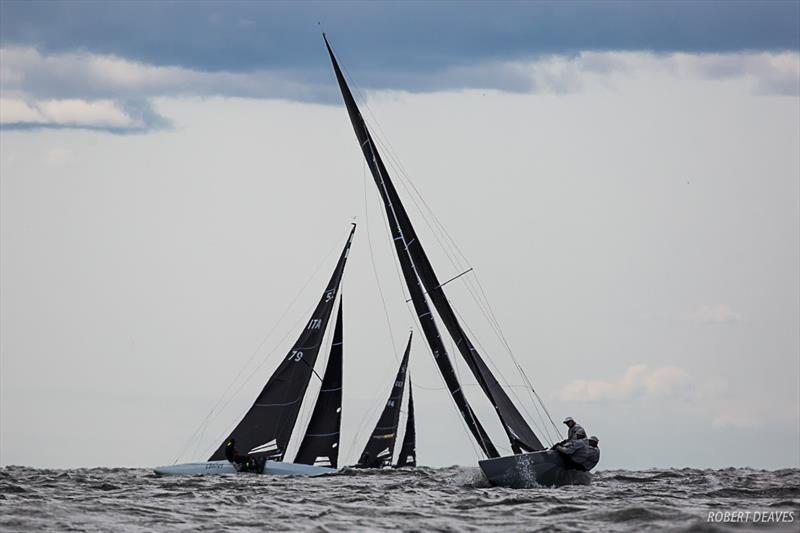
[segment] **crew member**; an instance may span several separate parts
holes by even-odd
[[[588,439],[578,439],[570,440],[565,444],[560,444],[555,447],[565,464],[565,468],[583,471],[590,471],[599,461],[599,457],[598,438],[593,436]]]
[[[575,420],[571,417],[566,417],[563,422],[568,428],[568,440],[586,439],[586,434],[584,428],[575,422]]]
[[[587,457],[584,461],[583,464],[586,470],[588,471],[595,467],[598,464],[600,456],[600,451],[598,445],[600,440],[595,436],[591,436],[585,441],[589,444],[586,448]]]

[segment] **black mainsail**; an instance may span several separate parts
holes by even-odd
[[[342,395],[342,362],[343,346],[342,323],[342,299],[340,298],[339,307],[328,361],[318,397],[305,435],[301,444],[294,462],[305,464],[337,468],[340,434]]]
[[[481,388],[494,407],[515,453],[525,450],[530,451],[540,450],[544,447],[487,366],[465,333],[455,315],[400,199],[341,71],[326,37],[326,45],[353,128],[384,204],[401,269],[420,323],[449,390],[477,442],[488,457],[498,457],[497,451],[469,405],[462,392],[425,296],[426,292]]]
[[[397,435],[402,399],[411,344],[411,335],[409,335],[408,343],[388,400],[356,466],[366,468],[380,468],[391,463]]]
[[[356,226],[354,223],[330,280],[320,300],[300,336],[265,386],[253,404],[236,427],[208,460],[225,460],[225,443],[234,438],[236,447],[241,454],[255,454],[277,461],[282,461],[306,392],[339,289]]]
[[[408,376],[408,384],[409,388],[408,399],[408,412],[404,436],[396,467],[416,466],[416,439],[414,413],[414,409],[411,377],[409,371]]]

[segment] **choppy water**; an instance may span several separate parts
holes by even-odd
[[[453,467],[373,471],[350,470],[322,478],[284,478],[250,475],[160,478],[143,469],[99,469],[56,470],[9,467],[0,469],[0,531],[79,531],[230,530],[245,531],[280,530],[347,531],[359,530],[523,531],[620,531],[667,530],[685,531],[800,530],[800,470],[761,471],[748,469],[694,470],[603,471],[595,475],[593,486],[521,489],[489,488],[478,468]],[[759,521],[725,525],[707,524],[708,512],[760,512]],[[764,517],[777,517],[780,512],[791,513],[794,522],[764,523]]]

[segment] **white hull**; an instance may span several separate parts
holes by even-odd
[[[153,470],[157,475],[216,475],[235,474],[239,473],[232,463],[225,460],[194,463],[188,463],[157,467]],[[338,470],[332,468],[301,464],[266,461],[263,473],[267,475],[287,475],[316,476],[334,473]]]

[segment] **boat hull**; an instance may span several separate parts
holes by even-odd
[[[591,473],[566,468],[558,452],[550,450],[507,456],[479,461],[479,465],[491,485],[515,488],[525,488],[539,486],[558,486],[575,484],[586,485],[591,484]]]
[[[233,464],[225,460],[194,463],[188,463],[157,467],[153,470],[156,474],[164,476],[187,475],[220,475],[240,473]],[[334,473],[338,470],[332,468],[301,464],[266,461],[263,474],[268,475],[285,475],[316,476]]]

